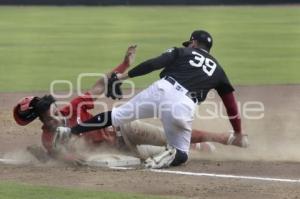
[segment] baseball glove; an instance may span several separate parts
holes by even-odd
[[[122,91],[121,87],[122,83],[118,78],[116,73],[113,72],[111,75],[111,76],[108,80],[107,88],[106,91],[106,95],[108,98],[110,97],[115,100],[116,99],[120,99],[118,100],[122,99]]]

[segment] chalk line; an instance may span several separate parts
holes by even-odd
[[[269,177],[253,176],[235,175],[225,174],[205,173],[190,172],[173,170],[157,169],[146,169],[142,171],[148,171],[158,173],[163,173],[179,175],[195,176],[204,177],[222,178],[233,179],[253,180],[264,181],[283,182],[296,183],[300,183],[300,179],[299,179],[278,178]],[[127,170],[132,170],[136,168],[128,167],[111,167],[112,169]]]

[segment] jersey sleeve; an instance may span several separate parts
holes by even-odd
[[[221,98],[226,109],[227,113],[229,117],[229,120],[234,130],[234,132],[239,133],[243,132],[242,131],[241,124],[241,120],[238,108],[237,102],[233,93],[234,92],[230,92],[230,93],[225,94],[221,96]]]
[[[225,72],[222,69],[221,74],[220,81],[218,83],[215,89],[216,89],[216,90],[220,96],[222,96],[226,94],[230,93],[234,91],[234,89],[227,76]]]
[[[94,107],[94,101],[90,93],[88,92],[83,95],[77,97],[71,100],[69,104],[63,107],[60,111],[63,115],[70,115],[71,113],[75,113],[79,112],[78,109],[85,110],[93,109]]]
[[[132,69],[128,72],[128,76],[132,78],[133,77],[144,75],[156,70],[160,69],[171,63],[175,60],[178,55],[178,49],[174,47],[169,49],[165,52],[163,53],[159,56],[155,58],[150,59],[144,62],[143,62]]]

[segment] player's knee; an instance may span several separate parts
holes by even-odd
[[[176,149],[176,154],[174,159],[171,164],[171,166],[178,166],[184,163],[188,160],[188,156],[187,153],[178,149]]]

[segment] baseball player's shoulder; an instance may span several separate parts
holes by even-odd
[[[164,54],[168,54],[173,56],[176,57],[184,52],[183,51],[184,48],[172,47],[170,48],[169,48],[166,50],[165,50]]]
[[[165,53],[172,53],[175,49],[176,51],[176,47],[172,47],[167,49],[166,48]]]
[[[183,49],[185,48],[172,47],[170,49],[169,47],[166,51],[165,49],[165,53],[177,53],[177,52],[182,50]]]
[[[180,48],[182,53],[186,54],[187,55],[191,55],[195,52],[202,54],[199,50],[200,49],[189,47],[183,47],[185,48]]]

